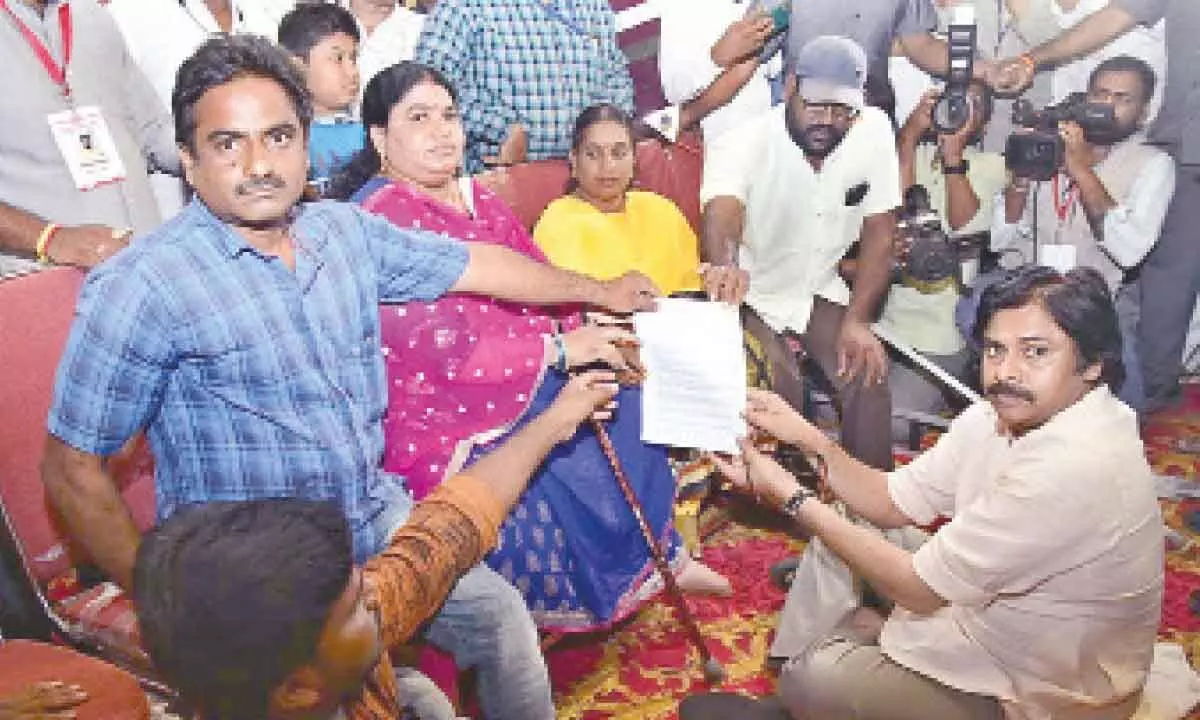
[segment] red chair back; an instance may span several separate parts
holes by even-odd
[[[55,374],[72,322],[83,273],[71,268],[57,268],[0,282],[0,368],[4,368],[4,380],[0,384],[0,498],[30,572],[39,583],[45,583],[75,565],[76,558],[47,503],[39,468],[46,436],[46,421],[51,401]],[[114,462],[112,468],[140,528],[147,529],[153,520],[154,494],[152,467],[143,442]]]

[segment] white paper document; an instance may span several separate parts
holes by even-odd
[[[641,345],[641,359],[647,373],[643,386],[642,440],[647,443],[731,453],[738,452],[736,440],[747,432],[743,416],[747,391],[745,357],[738,308],[727,303],[670,298],[659,300],[657,311],[635,314],[634,326]]]

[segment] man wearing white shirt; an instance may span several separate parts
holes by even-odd
[[[804,379],[787,338],[795,334],[834,386],[840,399],[842,440],[854,456],[882,470],[892,467],[890,432],[891,401],[886,380],[887,358],[879,341],[869,329],[891,280],[894,209],[900,204],[899,169],[891,122],[882,111],[864,104],[867,59],[860,45],[844,37],[825,36],[812,40],[791,62],[797,82],[786,103],[730,130],[742,144],[725,144],[706,158],[701,196],[703,206],[702,249],[704,260],[715,267],[738,266],[750,275],[744,317],[746,329],[758,339],[770,360],[775,389],[797,408],[803,407]],[[861,245],[853,294],[837,274],[837,264],[856,241]]]
[[[1065,271],[1078,265],[1098,269],[1115,296],[1122,329],[1127,377],[1118,397],[1136,409],[1142,409],[1145,400],[1135,332],[1140,311],[1134,286],[1126,274],[1140,263],[1158,241],[1166,212],[1174,193],[1175,175],[1171,156],[1147,144],[1141,131],[1156,82],[1154,71],[1144,61],[1130,56],[1120,56],[1104,61],[1093,71],[1088,88],[1088,100],[1113,106],[1116,126],[1109,132],[1085,130],[1073,122],[1063,123],[1060,129],[1066,150],[1063,166],[1052,180],[1035,184],[1015,176],[1005,191],[1005,202],[997,204],[991,239],[993,250],[1008,253],[1013,262],[1049,265]],[[1034,202],[1027,201],[1034,189]]]
[[[339,4],[348,9],[358,22],[361,38],[359,49],[359,63],[361,82],[363,88],[378,72],[402,61],[412,59],[424,25],[425,14],[407,8],[393,0],[339,0]],[[433,6],[434,0],[424,0],[417,5],[423,10]]]
[[[764,43],[776,31],[771,18],[763,13],[746,14],[749,3],[739,0],[660,0],[661,26],[658,60],[660,76],[666,100],[681,107],[679,126],[685,128],[698,122],[702,125],[706,147],[738,124],[771,107],[771,91],[768,76],[779,71],[779,59],[763,64],[760,56]]]

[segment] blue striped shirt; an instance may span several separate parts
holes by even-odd
[[[414,60],[436,68],[448,77],[459,95],[467,137],[466,169],[472,173],[481,167],[481,158],[496,154],[511,124],[522,123],[528,132],[528,160],[567,156],[575,119],[586,107],[603,102],[613,103],[628,112],[633,112],[633,87],[624,55],[616,43],[614,16],[607,0],[440,0],[426,20]]]
[[[301,208],[292,228],[297,260],[294,273],[277,258],[258,252],[196,200],[177,216],[94,270],[84,284],[67,348],[59,366],[48,430],[68,445],[99,457],[111,455],[139,430],[146,427],[156,460],[157,511],[161,520],[186,503],[280,497],[332,500],[342,504],[354,534],[356,554],[361,560],[379,545],[372,526],[389,516],[388,503],[406,496],[401,480],[381,471],[386,383],[379,338],[378,302],[434,299],[448,290],[464,272],[468,256],[465,246],[441,236],[400,228],[347,204],[323,202]]]

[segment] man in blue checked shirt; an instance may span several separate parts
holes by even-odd
[[[455,290],[532,303],[591,303],[620,313],[653,305],[654,287],[641,275],[600,283],[535,262],[502,248],[398,228],[351,205],[325,202],[299,206],[307,170],[307,133],[313,113],[302,81],[285,53],[259,37],[237,36],[211,39],[181,68],[171,104],[186,177],[198,196],[174,218],[97,268],[87,279],[56,383],[42,474],[50,497],[72,535],[110,577],[128,589],[139,537],[104,462],[140,430],[146,429],[156,458],[157,509],[161,520],[188,503],[284,497],[337,501],[349,519],[358,562],[380,552],[407,517],[412,503],[403,481],[380,470],[385,389],[377,305],[381,301],[427,300]],[[459,666],[478,670],[481,702],[489,718],[552,718],[550,687],[535,628],[520,595],[497,574],[479,565],[462,578],[427,632],[430,640],[454,653]]]
[[[598,103],[613,103],[629,113],[633,111],[633,86],[625,58],[616,41],[614,16],[607,0],[440,0],[427,18],[414,59],[446,74],[458,92],[467,134],[466,171],[474,173],[486,165],[504,165],[547,158],[567,157],[574,120],[585,108]]]

